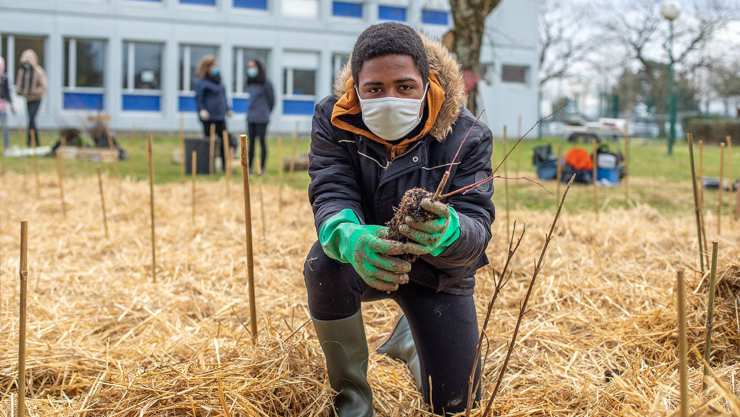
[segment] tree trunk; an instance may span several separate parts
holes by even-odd
[[[465,77],[467,94],[467,107],[472,113],[477,114],[477,83],[480,78],[480,60],[481,48],[485,31],[486,16],[499,4],[501,0],[450,0],[454,27],[453,51],[462,68]]]

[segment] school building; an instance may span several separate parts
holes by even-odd
[[[6,60],[9,76],[13,82],[20,53],[27,48],[35,50],[48,74],[49,88],[38,118],[41,129],[83,125],[88,115],[100,112],[111,115],[111,128],[122,130],[199,130],[193,90],[197,63],[206,54],[217,55],[234,113],[228,124],[232,130],[243,130],[247,105],[245,63],[257,57],[267,64],[269,77],[275,86],[277,102],[271,126],[271,132],[309,131],[314,104],[331,93],[334,75],[347,59],[357,35],[370,24],[381,21],[401,21],[439,39],[452,25],[448,2],[444,0],[25,0],[0,0],[0,53]],[[524,129],[537,120],[537,28],[538,0],[504,0],[490,17],[482,59],[483,78],[478,87],[488,114],[484,118],[497,133],[505,123],[513,133],[520,119]],[[25,106],[22,98],[16,98],[15,103],[20,112],[9,121],[18,128],[25,123]]]

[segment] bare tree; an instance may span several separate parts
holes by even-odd
[[[625,64],[638,63],[647,84],[654,84],[661,70],[668,64],[669,58],[667,51],[668,37],[667,23],[660,14],[659,4],[652,0],[625,0],[619,1],[605,0],[599,3],[599,8],[603,10],[601,25],[604,29],[606,39],[622,47],[625,54]],[[679,76],[691,73],[697,69],[708,65],[706,47],[714,38],[716,34],[740,8],[731,0],[693,0],[693,2],[683,2],[684,8],[679,19],[675,21],[673,60]]]
[[[580,65],[586,63],[589,56],[599,44],[595,31],[589,28],[589,16],[593,9],[588,4],[572,5],[565,4],[566,2],[558,0],[544,0],[541,5],[539,19],[539,82],[540,89],[550,82],[556,80],[570,77]]]
[[[450,4],[454,26],[452,33],[452,49],[461,65],[468,85],[469,80],[477,81],[480,77],[480,56],[485,30],[486,18],[502,0],[450,0]],[[468,108],[472,113],[477,113],[477,106],[476,101],[477,89],[476,82],[468,92]]]

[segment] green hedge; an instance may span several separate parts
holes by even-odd
[[[685,121],[685,132],[693,134],[696,140],[702,140],[706,143],[711,143],[718,144],[725,140],[726,136],[731,136],[734,144],[740,143],[740,119],[726,119],[692,118]]]

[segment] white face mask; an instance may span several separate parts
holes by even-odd
[[[411,99],[392,97],[387,97],[372,99],[362,99],[358,90],[357,94],[362,110],[362,118],[365,124],[371,132],[383,139],[390,141],[397,141],[403,138],[410,132],[417,127],[422,117],[422,108],[427,92],[426,87],[423,96],[419,99]]]

